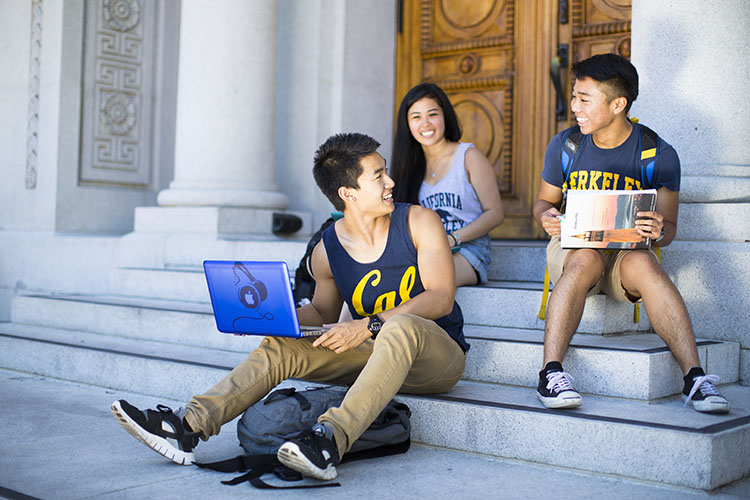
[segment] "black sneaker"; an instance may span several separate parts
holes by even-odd
[[[706,375],[704,374],[693,376],[691,381],[687,378],[691,376],[688,374],[682,396],[685,406],[690,402],[696,411],[708,413],[727,413],[730,409],[730,405],[727,399],[723,397],[713,384],[718,383],[720,379],[717,375]]]
[[[582,403],[582,398],[575,390],[572,385],[573,379],[569,374],[561,370],[545,370],[540,371],[540,378],[537,390],[537,396],[546,408],[562,409],[579,407]]]
[[[195,459],[193,451],[198,442],[199,433],[187,431],[182,421],[170,408],[163,405],[157,405],[157,411],[149,409],[142,411],[123,400],[119,400],[112,403],[111,410],[119,424],[130,434],[160,454],[176,463],[183,465],[191,465]]]
[[[326,437],[326,428],[321,424],[317,424],[310,430],[304,431],[297,436],[284,443],[277,452],[277,458],[282,464],[307,476],[322,480],[331,480],[337,477],[337,472],[335,467],[339,461],[338,450],[332,437]]]

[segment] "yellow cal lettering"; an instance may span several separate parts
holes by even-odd
[[[399,295],[402,303],[404,303],[411,299],[410,294],[415,282],[416,270],[415,266],[410,266],[405,272],[401,279],[399,287]]]
[[[375,303],[374,307],[373,314],[377,314],[385,310],[395,307],[396,292],[392,291],[383,294],[379,296]]]
[[[625,179],[625,184],[624,189],[627,190],[633,190],[633,187],[634,179],[631,178],[626,176]]]
[[[613,175],[611,172],[604,172],[602,175],[602,190],[606,190],[611,188]]]
[[[377,314],[381,312],[395,307],[397,294],[395,290],[381,294],[376,300],[374,304],[374,309],[371,314],[364,309],[363,300],[364,291],[368,284],[374,288],[381,282],[381,272],[377,269],[369,272],[362,278],[355,288],[352,297],[352,304],[356,312],[362,316],[368,316],[372,314]],[[410,294],[414,286],[416,279],[416,267],[410,266],[404,273],[400,281],[398,295],[402,303],[411,299]]]
[[[357,313],[362,317],[371,315],[365,311],[363,307],[362,300],[364,289],[370,279],[374,277],[372,281],[372,286],[377,286],[381,279],[381,274],[379,270],[375,269],[366,274],[355,287],[352,298],[352,303]],[[380,311],[371,313],[376,314]]]

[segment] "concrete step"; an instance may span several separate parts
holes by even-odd
[[[129,233],[118,240],[118,254],[114,266],[125,267],[169,268],[189,267],[200,268],[204,260],[270,260],[285,261],[290,269],[295,269],[305,252],[309,237],[283,237],[269,236],[232,239],[193,234],[169,234]]]
[[[0,370],[0,392],[3,396],[0,415],[5,430],[0,458],[0,496],[11,498],[53,498],[62,500],[88,498],[193,498],[246,499],[248,495],[263,496],[262,492],[247,485],[227,486],[219,482],[236,476],[202,469],[171,464],[139,443],[113,421],[109,408],[113,398],[123,398],[143,409],[161,403],[177,409],[185,401],[175,401],[69,382],[12,371]],[[637,498],[658,498],[662,500],[700,500],[720,498],[747,498],[750,494],[750,477],[710,492],[604,474],[597,474],[522,461],[439,448],[413,443],[407,454],[347,463],[337,466],[341,487],[325,489],[325,498],[332,500],[371,497],[372,490],[387,498],[428,498],[432,500],[455,500],[457,490],[462,498],[485,498],[488,492],[504,492],[495,496],[523,499],[549,497],[552,484],[557,496],[568,498],[622,500]],[[234,422],[226,423],[222,432],[196,448],[196,460],[204,463],[236,456],[239,451]],[[267,494],[275,500],[323,497],[295,490],[276,490]],[[54,439],[39,439],[39,429],[49,427],[50,408],[54,409]],[[301,483],[285,483],[268,474],[263,477],[270,484],[289,486]],[[117,450],[102,459],[102,450]]]
[[[681,240],[698,241],[705,241],[744,242],[750,236],[747,230],[747,224],[743,225],[737,221],[746,221],[750,219],[750,203],[682,203],[679,210],[677,238]]]
[[[538,318],[543,286],[541,282],[509,281],[491,281],[485,285],[457,288],[456,299],[463,311],[466,323],[488,326],[498,326],[518,328],[544,328],[544,321]],[[163,268],[119,267],[112,272],[112,291],[125,296],[206,303],[210,301],[202,267],[185,267]],[[601,296],[589,297],[578,331],[582,333],[602,334],[629,331],[648,331],[650,327],[645,308],[641,307],[639,323],[633,323],[633,306]]]
[[[699,414],[683,407],[677,398],[669,398],[652,404],[622,399],[587,396],[583,408],[571,411],[545,410],[535,399],[534,392],[525,388],[464,381],[447,394],[428,397],[398,396],[412,408],[413,440],[424,444],[593,472],[617,475],[695,488],[712,489],[750,474],[746,452],[750,439],[750,388],[729,385],[721,388],[734,404],[732,411],[724,416]],[[185,402],[194,392],[210,387],[245,356],[238,353],[149,341],[136,341],[97,334],[10,324],[0,324],[0,368],[35,374]],[[628,453],[609,453],[614,448]]]
[[[123,267],[117,268],[112,271],[112,288],[114,292],[125,296],[156,299],[185,301],[210,304],[210,298],[203,267],[191,266],[172,267],[163,268]]]
[[[18,296],[13,302],[12,317],[14,324],[37,326],[100,334],[115,337],[237,352],[244,356],[259,345],[260,337],[227,335],[217,332],[210,305],[106,296],[53,295]],[[678,393],[682,389],[680,370],[664,343],[655,334],[635,334],[607,336],[576,334],[564,361],[566,368],[576,379],[576,386],[581,392],[646,400],[653,400]],[[537,387],[537,372],[541,367],[544,335],[542,330],[527,330],[469,325],[464,330],[471,347],[464,378],[471,380],[531,387]],[[724,384],[738,381],[739,344],[698,339],[699,353],[703,367],[709,372],[720,376]]]
[[[545,322],[538,317],[539,309],[541,304],[543,284],[539,282],[491,281],[485,285],[458,288],[456,292],[456,301],[461,305],[466,324],[528,329],[544,329]],[[602,295],[596,295],[587,299],[584,313],[577,331],[581,333],[594,334],[603,334],[634,331],[649,331],[651,326],[644,308],[640,306],[640,317],[638,323],[633,322],[633,305],[619,302]]]
[[[488,274],[489,280],[502,281],[541,282],[544,278],[544,273],[546,265],[546,249],[547,241],[529,241],[496,240],[492,242],[492,262]]]
[[[578,392],[643,400],[653,400],[677,394],[682,390],[682,372],[664,342],[655,334],[633,333],[611,336],[575,334],[564,359],[564,367],[575,379],[575,386]],[[536,388],[538,381],[538,370],[542,368],[544,331],[472,326],[465,327],[465,334],[472,347],[468,355],[464,378],[470,380]],[[723,383],[736,383],[739,379],[740,346],[736,343],[703,339],[696,339],[701,365],[710,373],[718,375]]]

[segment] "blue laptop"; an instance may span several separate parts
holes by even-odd
[[[247,262],[206,260],[203,264],[217,327],[220,332],[243,335],[279,336],[297,338],[321,335],[325,330],[319,326],[300,328],[293,297],[288,268],[285,262],[255,261]]]

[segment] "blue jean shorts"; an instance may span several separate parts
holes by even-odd
[[[488,234],[468,242],[462,242],[460,246],[459,253],[467,260],[477,273],[479,277],[479,284],[486,283],[488,279],[488,270],[491,264],[491,254],[490,238]]]

